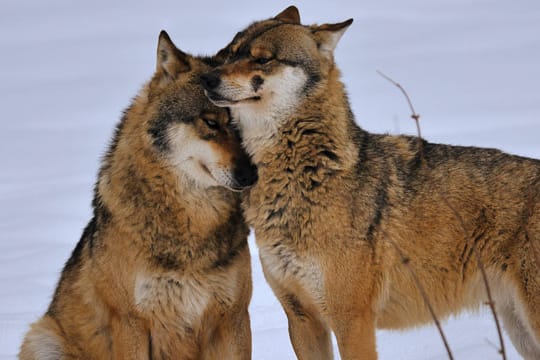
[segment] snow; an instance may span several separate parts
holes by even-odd
[[[213,53],[229,42],[234,34],[253,20],[273,16],[291,3],[282,1],[255,2],[246,0],[191,2],[166,0],[153,2],[51,0],[47,1],[3,0],[0,7],[0,96],[3,113],[0,143],[0,359],[13,359],[29,324],[43,314],[51,298],[59,273],[90,217],[92,189],[100,159],[123,109],[152,73],[155,65],[155,51],[159,30],[166,29],[180,49],[194,53]],[[415,128],[405,101],[397,89],[375,73],[378,68],[405,86],[421,116],[423,134],[429,141],[500,148],[511,153],[538,158],[540,126],[540,4],[537,0],[503,1],[490,0],[328,1],[297,1],[304,22],[337,22],[352,17],[356,20],[339,43],[336,55],[359,124],[370,131],[415,134]],[[283,311],[263,279],[255,246],[251,237],[254,273],[254,293],[251,308],[254,359],[294,359]],[[497,338],[492,319],[487,311],[452,318],[443,325],[457,359],[497,359]],[[431,325],[422,328],[400,332],[378,331],[378,350],[381,359],[445,359],[446,355],[436,329]],[[509,340],[505,338],[510,359],[520,359]]]

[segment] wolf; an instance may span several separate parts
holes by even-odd
[[[330,331],[334,331],[342,359],[377,359],[375,329],[401,329],[428,323],[432,319],[409,270],[416,274],[438,317],[443,318],[465,309],[477,308],[487,299],[474,251],[478,252],[491,286],[497,309],[516,348],[527,359],[540,359],[540,265],[537,261],[540,233],[540,161],[511,155],[492,149],[434,144],[413,137],[372,134],[356,125],[333,53],[339,40],[353,20],[323,25],[302,25],[297,8],[289,7],[273,18],[255,22],[239,33],[220,53],[226,59],[224,64],[200,77],[209,99],[216,105],[229,108],[240,129],[244,145],[258,169],[259,180],[245,195],[243,205],[248,223],[253,226],[265,277],[287,313],[291,343],[299,359],[332,359]]]
[[[215,66],[216,58],[191,56],[178,49],[163,30],[158,41],[156,72],[125,112],[103,161],[94,191],[93,216],[65,266],[51,303],[45,315],[32,325],[24,340],[18,357],[24,359],[251,359],[251,336],[248,309],[252,290],[250,258],[247,242],[248,230],[241,208],[239,191],[253,185],[257,178],[257,171],[242,147],[238,132],[231,123],[227,110],[212,105],[204,95],[198,76]]]

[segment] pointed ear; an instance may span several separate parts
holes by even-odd
[[[326,57],[330,59],[336,46],[340,39],[347,29],[352,23],[354,19],[349,19],[343,22],[332,24],[324,24],[316,27],[311,30],[314,35],[320,52]]]
[[[276,16],[275,15],[274,19],[279,20],[286,23],[296,24],[300,24],[300,17],[299,10],[294,6],[289,6],[284,10]]]
[[[159,36],[157,52],[157,60],[156,71],[161,71],[171,79],[176,79],[179,74],[190,70],[191,68],[189,62],[188,55],[179,50],[174,44],[166,32],[162,30]]]

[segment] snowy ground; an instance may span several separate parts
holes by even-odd
[[[280,1],[263,2],[245,1],[186,2],[182,1],[128,2],[98,0],[82,2],[51,0],[45,1],[3,0],[0,5],[0,102],[2,108],[0,144],[0,359],[13,359],[28,324],[42,314],[48,305],[60,271],[90,217],[91,190],[99,162],[122,110],[153,71],[157,38],[160,29],[166,29],[181,49],[196,53],[212,53],[227,43],[236,32],[253,20],[273,16],[291,3]],[[505,1],[487,0],[391,0],[367,1],[297,1],[304,22],[335,22],[354,17],[355,21],[338,46],[336,57],[341,68],[359,124],[372,132],[415,133],[405,101],[397,90],[374,72],[377,68],[392,76],[407,88],[422,119],[423,136],[432,141],[494,147],[525,156],[540,157],[540,2],[536,0]],[[252,245],[255,289],[251,308],[255,359],[294,359],[282,310],[262,278],[255,249]],[[492,320],[487,311],[450,320],[443,324],[457,359],[498,359],[494,345],[497,340]],[[444,349],[433,326],[404,332],[378,331],[378,348],[381,359],[445,359]],[[509,359],[520,359],[507,338]]]

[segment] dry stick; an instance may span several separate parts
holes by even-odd
[[[411,100],[408,94],[402,86],[398,83],[385,74],[378,70],[377,69],[377,73],[384,78],[393,84],[402,92],[406,99],[410,108],[412,113],[411,118],[415,120],[416,128],[417,128],[419,153],[421,157],[422,163],[424,159],[423,146],[423,141],[419,122],[420,116],[415,110]]]
[[[389,236],[385,235],[385,237],[395,249],[400,257],[403,264],[408,268],[411,275],[415,284],[419,291],[434,321],[442,339],[450,360],[454,360],[454,358],[446,338],[443,331],[442,327],[430,302],[427,294],[415,272],[410,265],[410,260],[403,252],[395,242]]]
[[[506,353],[499,320],[497,314],[491,291],[485,270],[478,251],[477,252],[476,244],[472,243],[472,250],[474,254],[484,282],[488,299],[487,305],[490,307],[496,326],[500,344],[500,349],[498,350],[501,355],[503,360],[506,360]],[[411,116],[415,121],[417,129],[418,141],[421,160],[424,164],[423,141],[421,135],[419,122],[420,116],[415,110],[408,94],[402,86],[391,78],[380,71],[377,70],[378,74],[396,86],[404,95],[409,105],[412,114]],[[463,219],[459,213],[450,203],[444,193],[441,192],[440,194],[446,204],[454,214],[460,223],[466,239],[468,238],[468,231]]]

